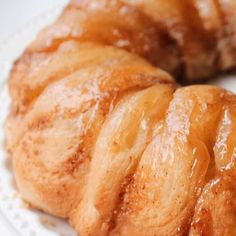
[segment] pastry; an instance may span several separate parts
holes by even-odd
[[[236,149],[236,95],[217,87],[205,85],[194,85],[183,87],[177,84],[173,78],[181,79],[186,83],[195,82],[221,72],[235,67],[236,59],[236,4],[234,0],[184,0],[122,0],[72,0],[55,23],[41,31],[14,65],[9,78],[9,89],[12,101],[11,111],[6,123],[6,144],[12,159],[15,178],[22,198],[34,207],[50,214],[69,219],[79,236],[132,235],[136,236],[207,235],[236,235],[236,181],[235,157]]]

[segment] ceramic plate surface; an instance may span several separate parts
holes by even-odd
[[[55,19],[58,15],[63,7],[65,1],[61,0],[57,2],[62,4],[57,7],[46,12],[46,13],[39,16],[33,20],[19,31],[18,31],[7,40],[1,43],[0,44],[0,128],[0,197],[0,218],[9,229],[10,235],[35,236],[74,236],[76,235],[67,222],[59,219],[28,208],[21,200],[17,191],[11,169],[10,159],[4,149],[4,139],[3,124],[9,110],[9,97],[6,82],[10,68],[15,59],[21,54],[23,50],[32,40],[40,29]],[[210,83],[215,84],[230,90],[236,92],[236,75],[224,75]]]

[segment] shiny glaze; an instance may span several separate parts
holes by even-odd
[[[145,61],[136,56],[115,48],[94,46],[94,61],[77,69],[67,77],[53,81],[44,81],[50,84],[32,104],[15,117],[13,112],[7,123],[7,132],[8,148],[12,153],[14,170],[16,174],[16,179],[24,199],[30,202],[34,206],[49,212],[60,216],[67,217],[72,208],[77,204],[80,199],[91,159],[91,153],[101,127],[108,113],[112,111],[116,103],[125,95],[134,91],[138,91],[157,83],[172,84],[172,80],[170,76],[164,72],[151,66]],[[88,57],[81,57],[86,61]],[[14,132],[17,126],[18,132]],[[36,86],[41,84],[36,82]],[[46,180],[49,184],[45,185]],[[96,52],[100,50],[99,55]],[[81,50],[82,55],[85,53]],[[51,197],[47,197],[49,193]]]

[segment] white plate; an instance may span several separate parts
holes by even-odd
[[[38,31],[54,19],[55,19],[60,12],[63,5],[60,6],[41,15],[33,20],[19,31],[13,35],[6,41],[0,45],[0,174],[0,221],[4,221],[4,223],[9,229],[10,235],[35,236],[74,236],[75,232],[70,227],[67,222],[34,210],[28,209],[19,197],[17,192],[12,174],[10,161],[4,149],[4,140],[3,125],[9,109],[9,98],[6,84],[7,76],[14,60],[20,55],[23,50],[35,36]],[[228,75],[217,79],[212,83],[226,88],[232,91],[236,92],[236,76]],[[59,2],[66,2],[63,0],[56,0]]]

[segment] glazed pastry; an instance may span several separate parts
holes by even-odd
[[[11,154],[16,182],[23,198],[34,207],[54,215],[69,219],[79,236],[132,235],[138,236],[213,235],[236,235],[235,181],[236,175],[235,163],[236,131],[236,96],[220,88],[203,85],[180,87],[171,76],[183,78],[187,82],[207,78],[215,73],[233,68],[236,60],[235,19],[236,6],[233,0],[187,0],[183,1],[171,0],[126,0],[122,1],[94,0],[72,0],[56,22],[42,31],[13,66],[9,81],[9,89],[12,100],[11,112],[6,123],[6,138],[7,148]]]

